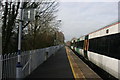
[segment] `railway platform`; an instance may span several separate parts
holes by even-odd
[[[67,80],[65,79],[74,80],[79,80],[83,79],[81,80],[94,79],[101,80],[101,78],[92,70],[78,57],[67,47],[63,47],[46,61],[42,64],[34,71],[28,76],[24,79],[56,79]]]

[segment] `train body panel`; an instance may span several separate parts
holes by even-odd
[[[84,50],[83,49],[79,49],[80,54],[79,52],[79,54],[84,57]]]
[[[71,49],[73,49],[73,46],[71,46]]]
[[[118,28],[119,26],[117,25],[120,25],[120,23],[118,24],[116,24],[112,26],[99,30],[95,32],[89,34],[89,39],[92,39],[93,38],[105,36],[118,33],[119,32]]]
[[[77,49],[78,48],[74,47],[74,50],[77,51]]]
[[[76,48],[76,53],[77,51],[80,55],[79,48]]]
[[[99,54],[92,52],[88,51],[88,57],[90,61],[94,63],[94,64],[98,66],[104,70],[117,78],[118,78],[118,61],[120,60],[113,58],[111,58],[107,56]]]
[[[120,34],[120,22],[118,25],[118,31]]]
[[[80,41],[85,40],[85,36],[83,36],[79,38]]]

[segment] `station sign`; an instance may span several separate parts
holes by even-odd
[[[26,21],[34,21],[35,19],[36,9],[24,9],[24,15],[23,20]]]

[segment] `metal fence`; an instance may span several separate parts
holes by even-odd
[[[33,70],[34,70],[41,64],[48,59],[51,55],[55,54],[57,50],[61,48],[63,45],[58,45],[60,46],[54,46],[46,48],[34,50],[22,52],[21,55],[22,72],[22,74],[23,78],[30,74]],[[10,78],[15,78],[16,76],[16,69],[17,57],[17,53],[13,53],[11,54],[7,54],[6,56],[6,54],[2,56],[0,54],[0,79],[5,79],[3,80]]]

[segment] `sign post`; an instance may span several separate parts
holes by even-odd
[[[22,27],[22,22],[25,21],[33,21],[35,18],[35,13],[34,9],[23,9],[23,3],[25,2],[21,1],[20,12],[20,19],[19,28],[18,41],[18,58],[16,68],[16,78],[17,80],[21,80],[23,77],[22,69],[21,60],[21,41]]]
[[[22,28],[23,14],[23,2],[21,2],[20,10],[21,8],[20,13],[20,19],[19,28],[18,41],[18,58],[16,68],[16,79],[19,80],[23,77],[22,75],[22,71],[21,58],[21,34]]]

